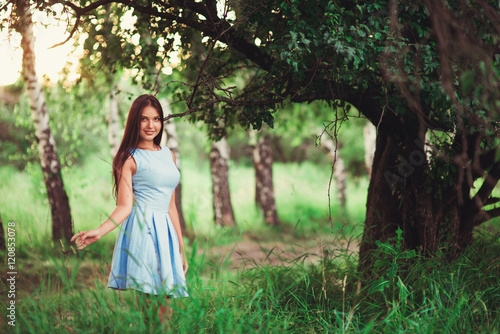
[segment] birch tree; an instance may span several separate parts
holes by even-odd
[[[373,159],[375,151],[376,133],[376,128],[370,123],[368,121],[363,129],[364,144],[365,152],[364,159],[367,173],[370,178],[371,172],[371,168],[373,163]]]
[[[334,173],[337,191],[337,197],[339,201],[340,206],[344,211],[346,208],[346,185],[347,177],[345,168],[344,161],[341,156],[339,148],[340,146],[338,142],[336,143],[330,136],[326,136],[321,140],[321,144],[327,152],[334,167]]]
[[[253,141],[252,155],[256,181],[255,199],[257,206],[263,211],[265,222],[268,225],[279,225],[279,221],[275,203],[272,168],[273,162],[273,154],[269,135],[255,132],[251,133],[254,136]]]
[[[177,133],[175,124],[172,119],[166,122],[164,129],[164,135],[162,138],[162,145],[164,145],[171,149],[175,156],[176,160],[176,165],[179,171],[181,171],[181,156],[179,146],[179,141]],[[190,235],[187,231],[182,207],[182,177],[175,190],[175,201],[178,213],[180,224],[182,231],[182,235]],[[170,105],[166,99],[160,99],[165,115],[167,115],[171,113]]]
[[[210,161],[212,181],[213,198],[214,220],[217,225],[226,226],[232,226],[236,225],[230,196],[228,173],[229,166],[230,148],[227,140],[224,136],[222,139],[212,144],[210,155]]]
[[[33,26],[32,15],[27,1],[20,0],[15,3],[14,9],[17,19],[14,28],[22,35],[21,46],[23,50],[22,69],[23,78],[25,83],[35,130],[37,141],[40,161],[51,209],[52,223],[52,236],[53,240],[65,239],[69,241],[73,234],[70,208],[68,198],[63,183],[60,161],[57,155],[54,139],[49,126],[49,116],[43,92],[36,73],[35,66],[35,37],[33,31]]]
[[[110,154],[114,157],[117,152],[119,148],[121,137],[120,139],[119,122],[119,112],[118,101],[116,95],[117,88],[114,84],[111,90],[109,100],[108,128],[108,139],[110,147]]]

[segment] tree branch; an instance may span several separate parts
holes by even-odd
[[[52,3],[61,3],[68,6],[74,10],[77,16],[84,16],[89,14],[92,10],[96,9],[101,6],[112,3],[120,3],[126,6],[134,9],[142,13],[147,14],[153,16],[176,21],[201,31],[205,32],[210,29],[207,25],[202,23],[187,19],[184,17],[177,16],[167,12],[159,12],[156,8],[152,7],[141,6],[134,2],[129,0],[99,0],[98,2],[92,3],[85,7],[80,7],[76,5],[69,1],[55,1]],[[173,7],[169,5],[167,9]]]
[[[472,199],[471,203],[475,208],[476,212],[482,209],[494,189],[498,183],[500,179],[500,162],[498,162],[493,165],[485,179],[481,187],[476,194]]]
[[[487,201],[485,202],[485,206],[488,205],[495,204],[499,202],[500,202],[500,198],[496,197],[489,197]]]
[[[475,227],[479,225],[496,217],[500,217],[500,206],[499,208],[495,208],[490,210],[482,210],[477,214],[475,216],[473,222],[473,226]]]
[[[217,1],[215,0],[206,0],[203,5],[205,8],[208,15],[206,15],[208,20],[209,20],[213,23],[219,22],[221,20],[220,19],[217,14],[217,6],[216,8]]]
[[[286,98],[279,98],[259,100],[237,100],[214,94],[215,98],[200,105],[195,107],[191,108],[185,112],[181,113],[173,114],[164,117],[163,122],[167,121],[172,118],[177,117],[183,117],[187,115],[191,114],[203,108],[222,102],[232,106],[249,106],[272,105],[282,103]],[[330,99],[330,95],[323,95],[309,94],[305,95],[296,96],[290,101],[298,103],[309,102],[324,99]]]
[[[196,3],[192,1],[183,1],[184,8],[190,9],[200,14],[213,19],[215,18],[219,20],[213,24],[209,24],[209,21],[203,22],[194,21],[168,12],[159,12],[156,8],[143,6],[129,0],[100,0],[85,7],[80,7],[69,1],[59,1],[55,0],[50,3],[61,3],[73,9],[77,16],[84,16],[100,6],[112,3],[119,3],[145,14],[170,20],[172,20],[198,30],[204,34],[209,36],[213,39],[217,39],[245,55],[250,60],[268,72],[272,67],[273,59],[269,54],[262,52],[262,50],[254,44],[235,34],[233,27],[228,21],[220,20],[217,16],[212,17],[207,8],[203,3]],[[167,9],[174,6],[168,5]],[[222,27],[223,33],[219,32]],[[219,22],[223,22],[222,26]],[[214,10],[211,7],[210,11]]]
[[[76,21],[71,31],[69,36],[62,42],[55,44],[48,49],[50,49],[63,45],[69,41],[74,35],[78,28],[80,23],[80,17],[78,14],[76,17]]]
[[[93,10],[103,5],[109,4],[116,1],[110,0],[100,0],[98,1],[89,5],[85,7],[79,7],[71,2],[72,1],[53,1],[53,3],[61,3],[73,9],[78,16],[80,16],[84,15]]]
[[[187,8],[195,12],[204,16],[208,19],[210,19],[205,5],[201,2],[197,3],[198,2],[183,0],[185,1],[176,1],[182,4],[179,6],[185,6],[185,8]]]
[[[212,99],[214,100],[211,100],[201,104],[201,105],[191,108],[187,111],[182,113],[173,114],[167,115],[169,116],[164,117],[163,121],[165,122],[175,117],[183,117],[198,111],[199,110],[203,108],[205,108],[219,102],[217,99]]]

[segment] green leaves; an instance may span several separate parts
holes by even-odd
[[[246,129],[249,129],[251,125],[253,130],[261,130],[263,123],[268,124],[272,129],[274,126],[274,117],[272,113],[275,111],[275,107],[264,106],[260,106],[258,110],[256,107],[248,107],[244,109],[240,117],[240,121],[243,126],[246,126]]]
[[[378,280],[373,282],[370,287],[369,289],[369,293],[371,294],[375,292],[382,292],[389,286],[391,282],[389,280],[383,279],[382,280]]]
[[[408,260],[415,258],[416,254],[415,250],[406,250],[403,246],[403,231],[399,228],[398,228],[394,239],[383,242],[377,240],[376,243],[378,247],[378,257],[372,266],[378,271],[385,269],[386,270],[381,279],[374,281],[370,286],[369,293],[382,292],[386,289],[394,285],[399,289],[399,293],[402,298],[406,299],[409,293],[408,287],[406,287],[398,274],[405,270]]]
[[[472,91],[475,85],[474,81],[476,76],[474,70],[469,70],[462,73],[460,82],[462,89],[462,94],[465,95],[469,95]]]

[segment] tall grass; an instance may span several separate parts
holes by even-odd
[[[100,332],[161,333],[169,330],[174,333],[352,333],[498,333],[500,326],[500,248],[497,237],[481,236],[457,261],[451,263],[439,254],[431,258],[424,258],[413,252],[403,251],[391,243],[382,244],[377,257],[380,261],[369,279],[357,271],[356,257],[344,249],[332,247],[318,263],[310,265],[300,257],[278,266],[256,266],[248,270],[235,272],[223,265],[215,272],[204,256],[195,251],[190,254],[191,269],[187,276],[190,297],[171,301],[174,312],[169,322],[162,325],[151,307],[143,311],[135,309],[133,292],[118,292],[105,288],[107,278],[104,264],[89,272],[85,253],[67,253],[62,258],[51,257],[52,271],[39,276],[41,280],[30,293],[24,292],[18,303],[16,327],[4,326],[7,333],[93,333]],[[138,302],[155,304],[163,300],[144,300],[141,295]],[[0,307],[6,307],[6,300],[1,300]],[[83,275],[87,281],[80,281]]]

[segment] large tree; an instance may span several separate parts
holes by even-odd
[[[448,243],[452,255],[472,242],[472,228],[500,214],[500,208],[487,207],[498,200],[490,196],[500,177],[500,162],[498,158],[499,54],[500,23],[498,2],[482,0],[427,0],[422,2],[377,0],[365,2],[323,0],[217,1],[99,1],[51,1],[62,3],[75,17],[75,32],[79,25],[97,25],[90,18],[106,4],[112,3],[121,10],[131,9],[137,20],[132,29],[116,28],[116,34],[129,52],[118,55],[113,61],[137,70],[143,81],[147,81],[152,63],[160,70],[174,49],[181,54],[182,65],[198,71],[196,78],[184,84],[178,95],[186,101],[186,111],[180,114],[208,123],[215,134],[224,134],[219,127],[238,123],[246,127],[260,128],[263,122],[272,125],[273,113],[285,102],[330,101],[333,110],[354,106],[377,128],[377,141],[369,188],[365,231],[361,248],[361,264],[370,263],[369,255],[376,241],[393,237],[398,227],[404,231],[404,247],[434,251],[441,242]],[[192,61],[189,57],[193,43],[201,46],[206,54],[202,61]],[[428,132],[435,138],[431,160],[426,159],[424,144]],[[151,43],[134,45],[130,41],[134,34],[145,35]],[[233,88],[224,84],[234,77],[240,80]]]

